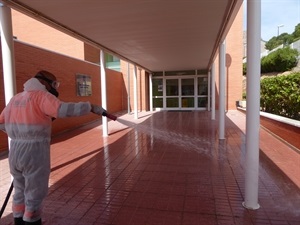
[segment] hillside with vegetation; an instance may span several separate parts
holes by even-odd
[[[284,33],[280,34],[279,36],[275,36],[270,39],[270,40],[266,42],[265,47],[266,49],[270,51],[281,45],[282,45],[286,46],[291,44],[292,43],[297,41],[300,40],[300,23],[294,27],[296,28],[292,34]]]

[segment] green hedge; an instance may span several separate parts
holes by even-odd
[[[291,70],[292,68],[296,66],[298,61],[297,56],[298,58],[298,52],[296,49],[292,49],[289,47],[284,47],[273,52],[266,56],[261,59],[261,72],[263,73],[276,72],[283,72]]]
[[[292,73],[294,74],[272,77],[268,77],[261,80],[261,94],[260,101],[261,111],[262,111],[282,116],[297,120],[300,120],[300,73]]]
[[[285,47],[275,51],[264,57],[262,57],[261,62],[261,73],[279,72],[283,72],[291,70],[291,69],[297,65],[299,52],[295,49],[291,49],[290,47]],[[243,62],[243,75],[246,75],[247,69],[247,64]]]

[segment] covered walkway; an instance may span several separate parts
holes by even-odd
[[[259,199],[260,209],[254,211],[246,209],[242,206],[244,191],[245,135],[245,115],[238,111],[229,111],[226,115],[226,140],[218,140],[218,122],[211,120],[209,112],[196,111],[172,112],[163,112],[146,112],[138,114],[141,118],[135,121],[133,115],[123,114],[118,121],[109,121],[109,137],[103,139],[101,121],[86,125],[73,131],[54,137],[51,149],[52,167],[49,193],[44,205],[43,224],[48,225],[172,225],[227,225],[231,224],[242,225],[280,225],[293,225],[300,224],[300,185],[297,181],[300,175],[300,155],[261,128],[261,144],[259,186]],[[0,162],[1,205],[10,185],[10,178],[6,156],[2,155]],[[0,224],[7,225],[12,224],[11,198]],[[277,166],[269,159],[268,155],[275,159]]]

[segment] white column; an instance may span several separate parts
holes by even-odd
[[[1,39],[2,57],[3,71],[4,89],[5,101],[6,105],[7,105],[12,97],[17,93],[16,84],[15,64],[14,55],[14,43],[13,39],[12,26],[11,9],[8,7],[0,3],[0,19]],[[8,148],[10,148],[10,138],[8,138]]]
[[[215,96],[216,98],[215,91],[215,65],[213,62],[211,69],[211,119],[214,120],[215,120]]]
[[[13,39],[12,26],[11,9],[5,5],[1,5],[0,9],[0,13],[1,35],[2,56],[3,70],[4,88],[5,94],[5,103],[8,104],[8,103],[13,96],[17,93],[16,86],[15,64],[14,55],[14,46]]]
[[[128,97],[127,101],[128,101],[127,103],[128,107],[127,105],[128,109],[128,113],[129,115],[131,111],[130,108],[130,87],[131,89],[130,80],[130,65],[128,61],[127,68],[127,74],[128,72],[127,77],[127,81],[128,79],[127,86],[128,86],[127,89],[128,90],[127,93],[128,91],[127,97]]]
[[[219,64],[220,70],[219,68],[220,73],[219,77],[219,139],[225,139],[225,70],[225,57],[226,53],[225,46],[225,40],[224,42],[220,44],[219,51]]]
[[[101,104],[104,109],[107,109],[107,101],[106,84],[106,78],[105,63],[105,59],[104,52],[102,49],[100,52],[100,59],[101,77]],[[103,133],[103,137],[107,137],[108,135],[108,124],[107,117],[103,116],[102,117],[102,121]]]
[[[150,105],[149,103],[150,107],[150,111],[153,111],[153,89],[152,84],[153,86],[152,81],[152,74],[150,74],[149,77],[149,99],[150,103],[149,101]]]
[[[137,119],[138,119],[138,98],[137,83],[137,67],[138,66],[134,65],[134,71],[133,69],[134,75],[134,118]]]
[[[250,209],[257,209],[260,207],[258,203],[258,186],[259,164],[259,139],[260,117],[260,73],[261,75],[260,66],[260,51],[261,29],[261,0],[248,0],[247,3],[247,84],[246,88],[247,96],[246,125],[246,161],[245,165],[246,169],[245,174],[245,200],[243,203],[243,207]]]

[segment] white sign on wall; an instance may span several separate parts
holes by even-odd
[[[91,77],[87,75],[77,74],[76,77],[76,82],[77,96],[91,96],[92,94],[92,88],[91,81]]]

